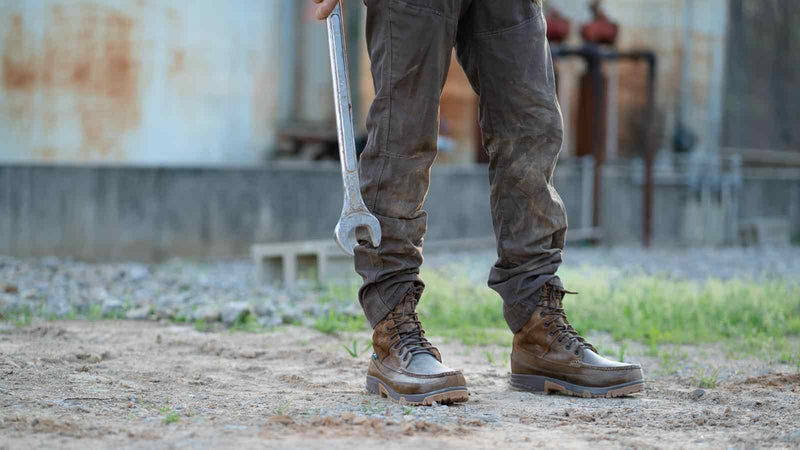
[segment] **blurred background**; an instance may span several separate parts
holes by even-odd
[[[172,257],[209,258],[246,256],[253,244],[330,238],[341,209],[342,188],[337,159],[335,123],[325,25],[314,19],[311,1],[283,0],[180,1],[120,0],[74,1],[54,0],[0,0],[2,83],[0,87],[0,253],[21,258],[51,255],[95,261],[114,260],[160,261]],[[554,181],[570,213],[571,238],[605,244],[672,246],[787,244],[800,238],[800,90],[794,88],[800,75],[800,3],[783,0],[605,0],[546,0],[545,7],[567,135]],[[476,98],[455,58],[441,101],[440,144],[426,209],[431,213],[429,240],[491,237],[485,155],[480,143]],[[373,94],[364,34],[365,8],[360,1],[345,3],[357,134],[365,136],[364,119]]]

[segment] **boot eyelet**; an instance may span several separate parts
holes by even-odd
[[[544,317],[544,312],[542,311],[540,311],[539,315],[540,317]]]
[[[545,322],[544,325],[545,327],[549,327],[550,326],[550,322]]]
[[[574,353],[577,357],[579,354],[579,352],[577,348],[576,349],[574,352]]]

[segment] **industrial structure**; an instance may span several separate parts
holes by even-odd
[[[336,157],[334,113],[325,27],[313,19],[312,2],[293,0],[233,0],[225,3],[134,0],[0,2],[2,81],[0,85],[0,253],[22,256],[60,255],[89,259],[161,259],[173,256],[244,256],[252,243],[330,237],[342,202]],[[800,36],[793,24],[800,23],[800,4],[778,0],[605,0],[601,9],[620,27],[614,45],[587,45],[579,27],[592,20],[588,0],[546,0],[545,13],[556,11],[573,25],[563,42],[553,44],[566,137],[556,179],[570,214],[570,224],[584,236],[606,243],[735,244],[765,224],[784,241],[800,234],[800,93],[790,85],[800,70]],[[444,212],[431,218],[431,239],[480,237],[491,234],[483,154],[477,124],[477,100],[455,59],[441,102],[440,149],[429,200]],[[357,133],[363,135],[366,112],[373,93],[363,33],[365,8],[359,0],[345,1]],[[589,48],[606,55],[648,55],[631,62],[617,57],[603,59],[594,88],[583,85],[592,58],[570,57]]]

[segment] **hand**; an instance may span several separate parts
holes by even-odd
[[[316,11],[316,18],[319,20],[325,20],[331,13],[335,7],[339,0],[311,0],[315,3],[320,4]]]

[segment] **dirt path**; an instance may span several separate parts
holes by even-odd
[[[471,389],[471,401],[459,406],[404,407],[367,395],[362,385],[369,351],[354,359],[342,348],[355,340],[363,349],[368,333],[329,337],[307,328],[293,327],[263,334],[196,332],[193,327],[145,322],[93,322],[63,321],[1,330],[0,346],[0,448],[217,448],[221,447],[314,448],[415,448],[588,447],[800,447],[800,374],[793,368],[754,361],[726,362],[722,351],[713,347],[691,349],[681,365],[718,358],[722,373],[718,387],[699,391],[690,376],[678,368],[678,375],[660,375],[659,359],[646,357],[642,349],[628,349],[629,359],[642,362],[649,376],[645,394],[621,399],[585,399],[514,392],[507,387],[508,369],[504,347],[469,348],[457,343],[440,344],[448,364],[464,369]]]

